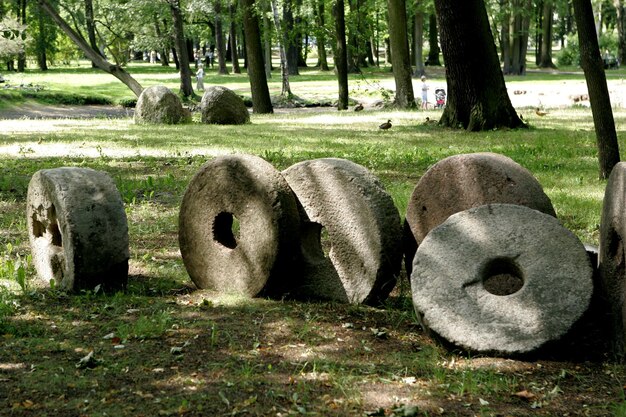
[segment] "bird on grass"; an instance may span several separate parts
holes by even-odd
[[[364,106],[360,103],[356,103],[358,104],[354,107],[354,111],[356,112],[360,111],[364,109]]]
[[[438,122],[437,120],[433,120],[428,117],[426,117],[424,122],[422,123],[425,125],[433,124],[437,124]]]
[[[540,108],[536,108],[535,111],[536,114],[541,117],[546,116],[548,113],[544,111],[543,112]]]
[[[391,120],[392,119],[388,119],[388,121],[384,123],[383,123],[378,127],[383,130],[387,130],[391,128],[392,127]]]

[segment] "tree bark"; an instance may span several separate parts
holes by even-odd
[[[501,40],[500,44],[501,46],[501,59],[503,66],[503,73],[506,75],[510,74],[512,70],[512,62],[511,51],[510,34],[511,30],[510,25],[511,16],[510,11],[510,0],[500,0],[500,12],[502,16]]]
[[[530,15],[529,11],[532,10],[532,0],[513,0],[514,15],[513,16],[513,38],[511,56],[511,64],[510,73],[517,75],[525,75],[526,71],[526,59],[530,20]]]
[[[333,15],[335,19],[336,44],[335,53],[335,69],[337,74],[338,84],[338,110],[346,110],[348,106],[349,91],[348,90],[348,73],[347,54],[346,41],[345,18],[345,7],[344,0],[335,0],[333,7]]]
[[[540,49],[540,57],[538,65],[541,68],[556,68],[552,60],[552,45],[553,23],[553,5],[551,0],[544,0],[542,14],[542,33]]]
[[[329,69],[326,51],[325,21],[325,11],[324,0],[317,0],[317,4],[315,8],[315,16],[317,28],[317,34],[318,62],[317,66],[323,71],[329,71]]]
[[[432,66],[441,66],[440,58],[439,57],[440,51],[438,39],[439,38],[439,34],[437,18],[435,14],[429,14],[429,42],[430,48],[428,57],[427,61],[427,65]]]
[[[463,2],[452,0],[434,0],[439,22],[442,50],[444,55],[448,93],[448,100],[439,124],[451,127],[462,127],[469,131],[490,130],[496,128],[515,128],[524,126],[509,99],[483,0],[467,0]]]
[[[233,73],[240,74],[241,72],[239,62],[239,58],[237,50],[237,32],[236,17],[236,4],[237,0],[233,0],[229,8],[231,22],[230,25],[230,41],[231,51],[232,67]]]
[[[392,58],[392,67],[396,89],[394,103],[398,108],[415,108],[415,102],[412,84],[412,77],[406,25],[407,20],[405,0],[388,0],[387,3],[389,15],[389,36],[393,53]]]
[[[180,92],[185,97],[192,97],[194,94],[192,83],[192,75],[187,47],[184,35],[183,20],[180,7],[180,0],[168,0],[172,16],[177,56],[179,62],[180,78]]]
[[[19,12],[20,22],[23,26],[27,24],[27,0],[19,0]],[[17,71],[21,73],[25,72],[26,66],[26,56],[25,49],[18,53],[17,66]],[[24,41],[26,40],[26,33],[22,32],[21,36]]]
[[[272,63],[272,59],[271,36],[271,25],[270,20],[266,13],[263,14],[264,38],[264,57],[266,77],[267,79],[271,79]]]
[[[580,48],[581,65],[585,74],[595,128],[599,162],[599,179],[608,179],[613,168],[620,160],[616,131],[603,63],[596,35],[592,6],[590,0],[573,0],[575,18],[578,30],[578,36]]]
[[[415,11],[414,28],[414,43],[415,65],[415,70],[413,74],[416,77],[420,77],[425,74],[425,70],[423,56],[423,41],[424,19],[424,13],[420,10]]]
[[[72,41],[80,48],[85,55],[101,69],[117,78],[122,82],[138,97],[143,90],[142,86],[129,74],[125,70],[119,66],[114,65],[110,63],[100,55],[98,51],[93,50],[84,38],[70,27],[68,23],[61,17],[47,0],[37,0],[42,9],[46,12]]]
[[[292,97],[292,93],[290,89],[289,76],[289,71],[287,63],[287,58],[285,48],[283,43],[280,39],[280,35],[278,38],[278,45],[280,54],[281,74],[281,96],[284,98],[289,99]],[[281,34],[282,32],[280,19],[277,5],[276,0],[271,0],[271,5],[273,13],[274,22],[277,33]]]
[[[223,30],[222,23],[222,9],[221,0],[216,0],[214,5],[215,17],[216,39],[217,47],[218,69],[218,74],[223,75],[227,75],[228,71],[226,65],[226,47]]]
[[[93,5],[93,0],[84,0],[85,10],[85,23],[87,31],[88,38],[90,46],[95,50],[99,52],[99,48],[97,43],[95,27]],[[92,62],[92,67],[96,69],[96,65]]]
[[[282,37],[287,59],[288,70],[290,75],[299,75],[298,60],[299,51],[296,43],[295,22],[293,12],[293,0],[283,0],[283,32],[276,35]]]
[[[618,49],[617,53],[618,59],[620,63],[626,63],[626,18],[625,8],[622,0],[613,0],[614,7],[616,8],[616,23],[618,35]]]
[[[273,113],[273,109],[268,87],[262,50],[261,40],[258,17],[254,9],[255,0],[241,0],[241,4],[243,11],[243,21],[245,38],[248,75],[251,87],[251,91],[254,113],[262,114]]]

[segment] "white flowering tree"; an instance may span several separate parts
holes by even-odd
[[[25,36],[26,25],[21,24],[16,20],[6,15],[0,22],[0,59],[13,57],[24,51],[26,41]]]

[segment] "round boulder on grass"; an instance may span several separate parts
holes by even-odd
[[[190,116],[189,111],[183,108],[180,98],[168,88],[164,86],[157,85],[145,88],[138,98],[135,110],[135,123],[163,124],[173,124],[184,123],[190,121]]]
[[[450,215],[470,208],[493,203],[515,204],[529,207],[550,215],[556,216],[552,203],[533,174],[508,157],[494,153],[471,153],[451,156],[440,161],[428,169],[414,189],[407,206],[404,227],[404,241],[407,271],[409,275],[414,254],[417,247],[432,229],[446,220]]]
[[[92,290],[99,285],[106,289],[119,289],[126,285],[128,274],[129,246],[127,220],[121,197],[111,178],[104,172],[85,168],[63,167],[35,172],[29,184],[27,198],[27,225],[33,261],[39,278],[46,282],[54,281],[58,287],[68,291]]]
[[[205,92],[201,101],[201,117],[202,123],[211,124],[244,124],[250,122],[250,116],[242,98],[237,95],[231,90],[222,86],[211,86]]]
[[[285,180],[273,166],[261,158],[251,155],[230,155],[216,158],[204,164],[190,182],[182,200],[179,217],[179,243],[184,264],[192,280],[199,288],[210,289],[224,293],[234,293],[250,297],[258,295],[281,296],[294,276],[299,244],[299,216],[295,196]]]
[[[302,250],[304,265],[294,295],[301,298],[323,299],[343,302],[376,304],[385,299],[393,288],[401,267],[402,258],[400,217],[391,197],[377,178],[362,166],[344,159],[322,158],[298,163],[283,171],[283,175],[295,193],[302,207]]]
[[[572,326],[587,310],[593,290],[592,275],[593,271],[584,246],[573,233],[563,227],[556,218],[524,206],[504,204],[493,204],[470,209],[453,215],[429,233],[418,248],[414,259],[411,286],[415,310],[423,325],[449,341],[472,351],[514,354],[533,351],[549,341],[557,340],[569,331]]]

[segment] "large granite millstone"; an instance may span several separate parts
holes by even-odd
[[[54,280],[57,286],[66,290],[78,291],[83,289],[92,290],[99,285],[105,289],[118,289],[126,286],[128,275],[129,245],[127,220],[120,194],[109,175],[103,172],[85,168],[63,167],[35,172],[29,183],[27,198],[27,225],[34,264],[39,278],[47,282]]]
[[[456,155],[443,159],[427,170],[414,189],[407,206],[404,228],[404,241],[407,271],[410,276],[410,269],[415,251],[429,231],[446,220],[450,215],[473,207],[477,207],[485,204],[500,203],[522,205],[535,209],[550,215],[556,216],[553,206],[539,183],[530,172],[506,156],[493,153],[473,153]]]
[[[303,211],[302,219],[302,248],[304,268],[296,295],[303,298],[324,299],[344,302],[375,304],[386,298],[394,286],[401,266],[402,255],[401,242],[401,226],[399,214],[390,196],[376,177],[363,167],[350,161],[342,159],[326,158],[300,162],[283,171],[283,175],[295,193]],[[324,254],[324,245],[329,254]],[[327,235],[327,242],[322,238]]]
[[[472,351],[510,353],[522,353],[532,351],[549,341],[557,340],[566,333],[587,309],[593,290],[592,269],[583,244],[554,217],[523,206],[503,204],[493,204],[470,209],[453,215],[429,233],[419,247],[414,259],[411,283],[414,307],[424,325],[449,341]]]
[[[222,86],[212,86],[207,89],[204,94],[201,101],[201,117],[202,123],[213,124],[244,124],[250,121],[249,113],[244,103],[243,99],[238,96],[231,90]]]
[[[626,236],[626,162],[620,162],[613,169],[609,177],[605,192],[600,229],[599,262],[601,296],[608,302],[611,315],[611,323],[610,327],[612,348],[616,356],[623,360],[626,355],[626,255],[624,244]]]
[[[190,114],[183,107],[180,98],[165,86],[156,85],[144,89],[140,95],[137,101],[134,118],[136,123],[157,124],[173,124],[184,123],[190,121]]]
[[[203,165],[190,182],[184,195],[179,214],[179,242],[184,264],[193,282],[200,288],[210,289],[225,293],[234,293],[247,296],[266,295],[279,295],[287,289],[290,274],[294,274],[294,263],[297,259],[299,243],[299,216],[295,196],[280,173],[269,163],[258,157],[250,155],[231,155],[216,158]]]

